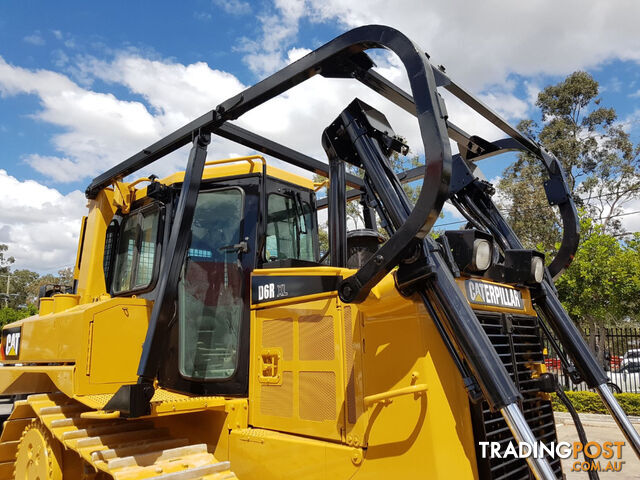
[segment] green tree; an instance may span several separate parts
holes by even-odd
[[[32,304],[26,308],[22,309],[15,309],[10,307],[4,308],[0,308],[0,328],[5,325],[12,322],[37,314],[37,308]]]
[[[11,273],[11,281],[10,285],[12,294],[17,294],[9,300],[9,307],[18,308],[22,305],[26,305],[30,303],[34,303],[37,299],[37,292],[35,296],[31,285],[38,281],[40,277],[39,273],[24,269],[22,270],[16,270]]]
[[[581,244],[571,265],[557,281],[556,285],[561,301],[573,319],[584,325],[606,324],[615,325],[627,320],[637,320],[640,316],[640,234],[636,233],[629,241],[624,242],[615,236],[606,232],[604,227],[585,216],[581,222],[583,235]]]
[[[627,134],[619,123],[614,109],[600,105],[598,84],[588,73],[579,71],[573,73],[560,83],[546,87],[538,96],[536,104],[540,111],[543,127],[531,120],[522,121],[517,128],[536,139],[557,156],[563,165],[571,192],[577,205],[583,208],[589,217],[603,226],[605,232],[620,235],[623,231],[619,216],[625,203],[635,197],[640,189],[640,146],[634,146]],[[520,154],[516,162],[505,170],[498,186],[502,196],[499,201],[514,229],[528,247],[539,248],[552,255],[560,238],[561,230],[557,214],[548,206],[542,185],[547,176],[538,160],[527,154]]]
[[[11,256],[7,256],[8,246],[5,244],[0,244],[0,274],[7,274],[9,271],[10,265],[14,263],[15,259]]]
[[[7,306],[17,311],[24,307],[37,302],[40,286],[48,284],[55,284],[69,286],[73,286],[73,267],[68,267],[58,270],[57,275],[49,274],[41,276],[36,272],[25,269],[11,271],[10,265],[14,263],[13,257],[8,257],[8,247],[0,243],[0,278],[0,298],[4,307],[5,303],[7,274],[10,276],[9,283],[9,294]],[[9,312],[5,318],[13,318],[13,314]]]
[[[9,283],[9,289],[10,287],[10,278],[7,277],[10,275],[10,267],[15,261],[13,257],[7,254],[8,250],[8,246],[5,244],[0,244],[0,299],[2,306],[7,306],[11,298],[10,296],[7,296],[6,287],[8,281]]]

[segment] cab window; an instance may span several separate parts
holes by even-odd
[[[240,252],[237,246],[241,240],[244,195],[242,190],[236,187],[199,193],[193,219],[191,240],[178,287],[179,329],[180,346],[179,371],[184,378],[199,380],[222,380],[232,377],[236,370],[240,327],[243,313],[242,286],[242,269],[239,263]]]
[[[294,259],[310,261],[315,261],[314,234],[314,225],[312,215],[312,210],[308,202],[302,201],[294,195],[270,194],[268,198],[268,216],[265,247],[265,256],[267,261]]]
[[[113,280],[113,290],[115,294],[130,291],[144,289],[152,283],[156,261],[156,256],[160,210],[154,205],[132,213],[123,220],[117,251]]]

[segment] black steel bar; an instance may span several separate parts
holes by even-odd
[[[569,317],[548,282],[544,281],[542,285],[542,291],[543,295],[535,300],[545,318],[554,331],[572,359],[574,365],[578,370],[581,376],[590,388],[594,388],[608,381],[606,375],[592,354],[578,329]]]
[[[434,301],[444,315],[453,334],[453,338],[473,372],[488,402],[492,409],[500,409],[518,400],[520,396],[487,336],[450,272],[436,245],[423,244],[413,245],[423,251],[423,256],[413,260],[412,264],[427,263],[433,262],[432,270],[435,274],[428,282],[428,286],[423,293],[429,302]],[[412,210],[410,203],[377,140],[371,137],[361,117],[357,111],[358,104],[354,101],[340,116],[341,124],[366,172],[373,191],[378,197],[396,233],[376,253],[383,258],[387,255],[395,255],[394,261],[397,265],[400,259],[407,256],[408,251],[401,255],[393,246],[389,253],[384,249],[398,237],[398,233]],[[342,285],[353,285],[349,281],[360,274],[362,267],[357,273],[343,281],[339,288],[341,298],[346,301]],[[364,266],[377,263],[375,257]],[[406,265],[401,264],[401,270]]]
[[[589,349],[580,332],[562,306],[558,298],[550,275],[546,275],[538,292],[534,292],[534,302],[559,339],[581,376],[589,387],[597,390],[606,406],[635,452],[640,459],[640,437],[634,429],[618,403],[609,390],[606,384],[608,380],[605,373]],[[485,215],[500,232],[511,248],[522,249],[523,245],[499,212],[489,197],[485,194],[486,198],[482,205]],[[544,151],[540,154],[553,177],[566,184],[559,162]],[[576,231],[577,229],[577,213],[572,199],[569,195],[561,201],[565,204],[560,208],[563,215],[563,224],[573,217]],[[476,188],[476,194],[472,200],[467,195],[467,201],[477,202],[481,196]],[[547,195],[551,203],[555,194],[547,189]],[[573,230],[574,236],[577,237],[577,232]],[[561,256],[557,254],[555,261]],[[575,246],[577,249],[577,238]]]
[[[476,161],[508,151],[527,151],[540,159],[548,171],[551,182],[566,186],[566,181],[560,164],[556,158],[531,139],[527,137],[512,126],[497,113],[453,82],[443,71],[432,66],[438,86],[442,86],[511,137],[491,143],[477,137],[473,137],[447,121],[449,136],[470,153],[467,157]],[[555,279],[567,268],[573,259],[579,243],[579,224],[576,209],[571,198],[565,197],[553,203],[547,189],[547,194],[550,204],[558,205],[563,223],[563,237],[560,249],[549,267],[550,274]],[[411,114],[416,114],[412,96],[373,70],[357,71],[356,78]],[[418,179],[420,166],[410,170],[412,178]]]
[[[206,126],[215,123],[217,117],[216,112],[212,110],[182,127],[105,172],[94,179],[85,191],[88,198],[95,198],[99,191],[111,185],[115,180],[119,180],[128,175],[147,166],[157,160],[171,153],[181,147],[193,141],[194,136],[202,129]]]
[[[226,119],[233,119],[252,108],[319,72],[324,62],[346,52],[353,55],[369,48],[386,48],[397,54],[407,70],[414,101],[416,114],[420,128],[425,154],[426,173],[416,206],[396,233],[385,245],[387,257],[381,254],[375,257],[384,259],[378,265],[368,261],[359,271],[360,275],[351,278],[349,287],[357,291],[360,299],[364,298],[374,284],[373,279],[378,280],[390,270],[409,244],[426,236],[435,222],[447,195],[450,176],[451,156],[445,121],[446,113],[438,95],[432,69],[421,49],[398,31],[387,27],[367,26],[352,30],[290,65],[221,105],[217,110]],[[355,286],[354,281],[364,283]]]
[[[330,265],[336,267],[346,267],[347,263],[346,209],[345,194],[345,164],[336,155],[330,155],[329,162],[330,169],[329,180],[329,199],[331,206],[328,217],[330,260]]]
[[[563,375],[567,375],[572,378],[574,383],[579,383],[582,379],[577,373],[575,366],[569,363],[569,360],[563,348],[558,343],[544,320],[540,318],[539,324],[549,345],[553,348],[560,360],[561,364],[561,371]]]
[[[192,222],[207,154],[207,147],[210,141],[210,135],[206,134],[196,136],[193,143],[171,229],[169,240],[164,247],[156,298],[153,307],[137,373],[141,382],[152,382],[156,376],[160,360],[166,353],[164,343],[167,331],[167,326],[175,314],[175,305],[177,301],[178,280],[188,248]]]
[[[578,437],[583,446],[589,444],[585,431],[578,413],[571,401],[567,396],[562,388],[556,382],[555,387],[555,392],[560,400],[565,406],[570,414],[577,432]],[[590,463],[593,467],[588,470],[588,475],[591,480],[599,480],[599,475],[596,470],[596,465],[595,460],[591,458],[583,451],[584,462]]]
[[[401,238],[406,244],[426,236],[435,222],[447,196],[451,166],[451,156],[446,127],[446,112],[436,91],[436,83],[432,69],[422,50],[403,34],[389,27],[371,25],[354,29],[342,35],[246,90],[222,103],[212,111],[112,169],[92,183],[86,193],[90,197],[113,181],[149,164],[156,159],[187,143],[189,134],[216,131],[225,121],[237,118],[246,112],[321,72],[323,66],[345,56],[352,56],[371,48],[385,48],[397,54],[406,69],[409,79],[425,153],[426,172],[416,206],[398,232],[397,244]],[[389,263],[379,270],[391,269]]]
[[[485,152],[485,153],[473,156],[472,160],[474,162],[512,151],[523,151],[522,144],[511,138],[505,138],[492,142],[496,148]],[[404,184],[409,183],[423,179],[425,172],[425,166],[419,166],[397,173],[399,180]],[[362,196],[361,185],[346,183],[353,188],[346,191],[346,202],[356,200]],[[319,210],[327,207],[328,203],[327,198],[322,198],[318,200],[317,207]],[[452,174],[454,178],[456,174],[455,168]],[[455,181],[452,177],[452,183]]]
[[[449,78],[444,71],[439,70],[439,76],[445,79],[441,85],[447,90],[474,110],[517,141],[527,150],[533,153],[537,156],[541,155],[541,148],[535,141],[524,135],[511,125],[496,112],[481,101],[463,89]]]
[[[212,133],[248,147],[260,152],[282,160],[293,165],[311,172],[329,178],[329,165],[302,153],[242,128],[227,121]],[[364,184],[361,178],[346,172],[346,185],[355,188],[362,188]]]
[[[412,115],[416,115],[416,111],[414,101],[412,96],[373,70],[370,69],[365,71],[357,69],[355,78],[365,85],[383,96]],[[465,145],[473,143],[470,135],[450,121],[447,121],[447,126],[448,136],[459,144]]]
[[[411,252],[386,247],[402,236],[402,229],[414,209],[376,139],[371,137],[364,120],[355,109],[360,106],[356,100],[340,114],[341,123],[336,122],[331,126],[344,131],[357,155],[349,155],[350,158],[357,158],[367,173],[368,184],[379,198],[381,206],[388,215],[395,232],[379,252],[353,275],[342,281],[337,291],[344,302],[360,301],[363,291],[367,292],[368,282],[375,282],[380,271],[374,265],[386,267],[386,262],[401,263],[395,279],[400,284],[401,269],[406,268],[411,272],[420,272],[420,282],[426,282],[424,289],[417,287],[429,312],[432,300],[443,313],[454,340],[471,370],[490,407],[501,412],[516,440],[534,442],[535,438],[517,404],[521,397],[496,351],[456,282],[433,240],[427,237],[416,243],[405,244],[419,249]],[[541,458],[530,458],[527,463],[538,478],[549,480],[556,478],[547,461]],[[447,346],[449,340],[443,339]],[[439,316],[433,320],[439,322]]]
[[[339,120],[340,128],[344,128],[346,140],[351,142],[359,160],[369,179],[374,183],[375,187],[373,191],[387,214],[396,231],[386,243],[382,245],[375,255],[366,261],[354,275],[342,281],[339,287],[339,291],[342,301],[360,303],[366,298],[371,288],[376,284],[407,255],[407,248],[415,236],[408,237],[400,232],[405,220],[409,216],[404,212],[404,207],[396,200],[397,192],[391,176],[393,172],[387,165],[387,160],[377,141],[371,139],[359,111],[360,105],[356,100],[340,114]]]

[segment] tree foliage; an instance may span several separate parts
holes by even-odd
[[[0,244],[0,274],[4,275],[9,272],[10,265],[14,263],[14,258],[10,256],[7,256],[8,246],[5,244]]]
[[[583,208],[587,215],[597,223],[602,224],[605,232],[619,235],[623,231],[619,216],[625,203],[631,200],[640,190],[640,146],[635,146],[617,119],[616,110],[601,105],[598,83],[587,73],[578,70],[557,84],[549,86],[539,93],[536,104],[540,111],[542,126],[529,119],[519,124],[519,129],[541,143],[560,160],[566,173],[570,190],[577,205]],[[501,202],[514,229],[528,247],[540,247],[548,253],[554,253],[561,232],[558,218],[555,212],[548,206],[542,185],[547,176],[538,160],[527,154],[520,154],[516,162],[505,171],[499,185],[503,197]]]
[[[0,244],[0,290],[0,298],[1,306],[5,306],[7,283],[7,275],[10,276],[8,285],[9,289],[9,296],[5,307],[0,314],[0,323],[14,321],[20,318],[24,318],[37,302],[40,286],[48,284],[53,284],[69,286],[73,286],[73,267],[67,267],[58,271],[57,275],[49,274],[41,275],[36,272],[25,269],[11,270],[10,266],[14,263],[13,257],[8,257],[8,249],[6,245]]]
[[[640,234],[636,233],[628,242],[622,242],[613,235],[606,233],[603,225],[597,224],[586,215],[581,222],[582,234],[582,241],[572,264],[555,283],[561,300],[573,319],[584,324],[606,323],[615,325],[625,320],[640,318]]]
[[[22,305],[26,305],[30,303],[34,303],[37,299],[37,288],[34,292],[33,285],[39,280],[40,276],[37,272],[24,269],[11,272],[10,290],[15,296],[10,299],[9,306],[16,308]]]
[[[19,309],[15,309],[10,307],[4,308],[0,308],[0,328],[5,325],[16,321],[37,314],[37,309],[35,305],[31,304],[27,308]]]

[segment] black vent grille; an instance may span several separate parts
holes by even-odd
[[[509,315],[487,312],[476,312],[479,320],[507,370],[523,396],[522,411],[537,440],[546,443],[557,442],[557,438],[551,402],[538,395],[539,391],[536,381],[531,376],[532,370],[526,366],[532,363],[544,363],[537,317],[518,315]],[[476,444],[480,441],[499,442],[504,445],[515,440],[499,412],[492,413],[485,401],[478,405],[472,407]],[[478,453],[478,463],[481,479],[504,480],[533,479],[525,459],[482,459]],[[558,478],[562,478],[560,458],[549,461]]]

